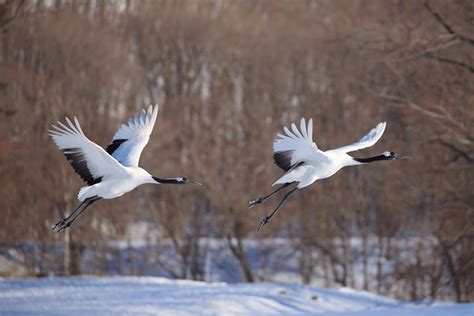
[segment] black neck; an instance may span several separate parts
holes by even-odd
[[[178,180],[173,178],[171,179],[164,179],[156,177],[153,176],[153,179],[157,182],[163,184],[179,184],[183,183],[179,181]]]
[[[379,155],[367,158],[355,158],[353,157],[354,160],[361,163],[367,163],[384,160],[388,160],[392,159],[388,156],[382,154],[380,155]]]

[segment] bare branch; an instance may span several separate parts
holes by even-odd
[[[21,8],[24,4],[26,0],[20,0],[14,9],[11,9],[11,7],[15,1],[7,1],[3,4],[0,7],[0,31],[4,31],[7,27],[16,17]],[[9,17],[7,17],[8,13],[9,10],[13,11]]]
[[[454,30],[440,15],[431,8],[427,0],[426,2],[425,0],[424,5],[425,7],[430,13],[443,27],[447,32],[453,35],[454,35],[460,40],[474,46],[474,39],[469,38],[459,34],[456,32]]]
[[[456,161],[460,158],[462,157],[463,158],[467,161],[471,163],[473,163],[474,162],[474,158],[471,157],[469,152],[461,149],[455,146],[454,144],[450,143],[447,142],[442,139],[438,139],[438,141],[441,145],[450,149],[456,153],[456,154],[451,160],[451,162],[455,162]]]
[[[404,104],[417,111],[425,115],[434,119],[440,120],[447,121],[461,129],[461,130],[466,131],[466,128],[464,124],[458,120],[457,120],[444,108],[439,105],[437,106],[438,112],[431,110],[417,104],[410,100],[400,97],[383,93],[379,96],[396,103]]]
[[[427,53],[423,55],[426,58],[431,59],[444,63],[446,63],[458,66],[463,68],[474,74],[474,67],[471,66],[465,63],[459,61],[453,60],[446,58],[435,56],[434,55],[430,53]]]
[[[395,103],[408,105],[410,107],[415,110],[432,118],[437,119],[445,119],[445,116],[430,110],[426,109],[423,107],[407,99],[393,95],[383,93],[379,96],[385,99],[389,100]]]

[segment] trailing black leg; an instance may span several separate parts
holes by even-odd
[[[258,204],[260,204],[278,192],[282,189],[288,186],[294,182],[290,182],[282,185],[276,190],[264,197],[259,197],[253,201],[249,202],[249,203],[248,207],[250,208]]]
[[[57,232],[59,232],[67,228],[84,212],[86,208],[94,202],[100,199],[100,197],[90,197],[92,198],[88,198],[81,203],[68,217],[64,219],[59,221],[52,229]]]
[[[76,207],[73,211],[68,217],[57,222],[52,228],[52,230],[56,230],[57,228],[68,220],[81,209],[86,202],[87,201],[84,201],[80,203],[78,207]]]
[[[100,199],[100,197],[92,197],[87,200],[87,204],[83,206],[83,208],[73,216],[70,216],[69,220],[68,218],[69,226],[86,210],[86,208],[89,206],[94,202]]]
[[[271,219],[277,212],[282,205],[283,205],[291,194],[299,188],[296,187],[286,193],[283,198],[277,206],[272,213],[265,217],[260,223],[258,230],[259,230],[268,223]]]

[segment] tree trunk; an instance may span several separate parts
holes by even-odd
[[[255,282],[255,279],[252,271],[247,257],[243,248],[242,242],[241,238],[237,237],[233,238],[229,235],[228,234],[227,241],[228,239],[228,244],[231,251],[234,256],[238,261],[240,265],[246,281],[251,283]],[[236,242],[235,244],[234,242],[234,238]]]

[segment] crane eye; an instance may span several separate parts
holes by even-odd
[[[184,182],[188,181],[187,180],[187,178],[183,177],[180,179]]]

